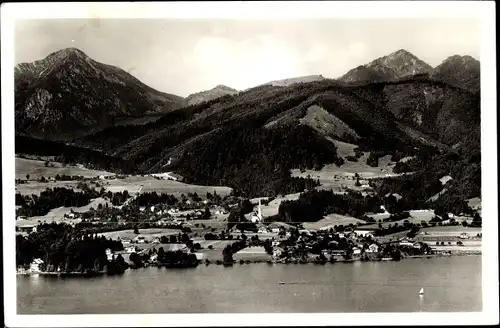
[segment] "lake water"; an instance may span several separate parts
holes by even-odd
[[[463,256],[426,259],[407,259],[400,262],[369,262],[339,263],[322,265],[268,264],[236,264],[229,268],[213,265],[208,266],[202,265],[194,269],[183,269],[147,268],[136,270],[129,270],[122,276],[87,278],[68,278],[17,276],[17,314],[132,314],[155,313],[233,313],[340,312],[445,312],[482,311],[481,256]],[[417,294],[422,286],[426,294],[422,297]],[[296,284],[279,284],[280,281]]]

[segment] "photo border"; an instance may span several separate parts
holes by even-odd
[[[461,325],[498,324],[498,241],[496,115],[496,97],[495,2],[473,1],[383,1],[329,2],[298,1],[294,2],[191,2],[149,3],[145,2],[85,3],[3,3],[1,7],[2,127],[2,173],[4,288],[4,303],[5,325],[11,327],[36,327],[121,326],[255,326],[388,325]],[[16,19],[55,18],[155,18],[184,19],[188,18],[235,19],[303,19],[336,18],[346,19],[361,18],[421,18],[436,17],[478,18],[481,23],[481,143],[482,165],[482,215],[483,219],[482,264],[483,311],[475,313],[355,313],[229,314],[164,314],[116,315],[17,315],[15,261],[14,178],[15,174],[14,147],[14,83],[13,79],[14,57],[14,23]]]

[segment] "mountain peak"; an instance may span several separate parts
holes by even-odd
[[[220,84],[211,89],[195,93],[194,93],[185,98],[187,105],[192,105],[215,99],[226,95],[230,95],[237,94],[238,90],[232,88],[222,84]]]
[[[480,62],[471,56],[467,55],[462,56],[458,55],[454,55],[445,59],[440,65],[435,68],[433,75],[434,78],[465,89],[475,93],[480,91]]]
[[[415,57],[414,55],[405,49],[400,49],[398,50],[393,52],[388,55],[388,57],[403,56],[410,56]]]
[[[211,90],[217,89],[229,91],[233,92],[237,92],[237,90],[235,89],[222,84],[220,84],[216,86]]]
[[[419,74],[432,73],[433,68],[405,49],[400,49],[385,56],[376,59],[365,65],[359,66],[341,77],[341,80],[346,82],[373,81],[384,81],[400,79],[400,78]]]
[[[84,52],[77,48],[71,47],[69,48],[62,49],[60,50],[52,53],[47,56],[46,60],[56,59],[54,58],[61,59],[67,58],[76,59],[87,59],[89,58]]]

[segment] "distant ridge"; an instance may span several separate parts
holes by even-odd
[[[210,90],[203,91],[196,93],[192,94],[185,98],[186,103],[189,107],[189,105],[195,105],[203,102],[212,100],[226,95],[230,95],[237,94],[238,90],[229,87],[224,85],[218,85]]]

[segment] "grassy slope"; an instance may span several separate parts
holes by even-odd
[[[42,176],[46,178],[53,177],[57,175],[67,175],[72,176],[76,175],[86,177],[97,177],[102,175],[107,176],[115,175],[112,173],[104,171],[88,169],[72,166],[63,167],[61,163],[49,162],[56,167],[45,167],[45,162],[41,161],[21,158],[16,157],[15,162],[16,178],[25,179],[27,174],[29,174],[31,179],[37,179]]]

